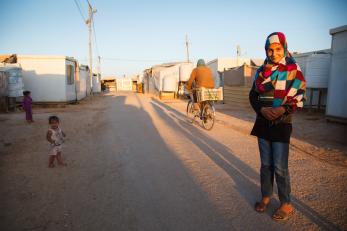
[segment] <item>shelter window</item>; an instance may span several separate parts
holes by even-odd
[[[74,73],[75,75],[74,70],[74,66],[72,65],[67,65],[67,76],[66,74],[67,78],[67,84],[69,85],[74,84],[74,76],[75,78]]]

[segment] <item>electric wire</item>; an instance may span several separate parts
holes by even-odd
[[[86,20],[85,16],[84,16],[80,6],[77,1],[78,0],[74,0],[75,4],[78,9],[81,16],[84,22],[86,21]]]

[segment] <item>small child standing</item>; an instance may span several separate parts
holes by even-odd
[[[29,123],[35,122],[33,121],[32,112],[32,103],[31,92],[29,91],[24,91],[23,94],[24,96],[22,105],[24,110],[25,110],[26,114],[26,121]]]
[[[64,144],[64,137],[66,136],[59,126],[60,121],[58,117],[56,116],[50,116],[49,119],[49,124],[50,128],[47,132],[46,139],[50,142],[51,146],[50,145],[49,160],[49,167],[52,168],[54,167],[54,160],[57,159],[58,165],[65,166],[67,165],[63,161],[61,156],[62,146],[63,142]]]

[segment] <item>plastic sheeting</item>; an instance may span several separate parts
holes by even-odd
[[[194,68],[194,64],[190,63],[184,63],[180,65],[179,72],[179,81],[185,82],[189,80],[191,73]]]
[[[159,68],[153,72],[153,76],[155,81],[155,86],[158,91],[168,91],[177,92],[178,90],[178,83],[181,81],[188,81],[192,70],[193,70],[194,66],[193,64],[189,63],[181,63],[168,67],[163,67]],[[165,84],[165,88],[164,90],[164,86]]]
[[[163,80],[163,84],[162,91],[170,92],[174,92],[178,91],[178,85],[177,87],[178,83],[177,78],[174,76],[166,76]]]

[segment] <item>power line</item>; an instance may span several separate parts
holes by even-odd
[[[133,59],[119,58],[105,57],[101,57],[102,60],[107,61],[112,61],[129,62],[158,62],[167,63],[182,62],[184,62],[179,59],[172,59],[162,60],[156,59],[158,60],[150,59]],[[87,61],[90,59],[79,59],[82,61]],[[93,60],[97,60],[97,58],[93,58]]]
[[[162,63],[166,62],[170,63],[175,62],[182,62],[180,61],[174,61],[177,60],[181,60],[179,59],[173,59],[161,60],[157,59],[159,60],[145,59],[133,59],[117,58],[111,58],[103,57],[102,59],[105,61],[113,61],[130,62],[164,62]]]
[[[84,4],[82,4],[80,0],[77,0],[78,3],[82,11],[82,13],[84,17],[85,18],[86,18],[85,14],[84,11],[85,13],[85,9],[84,6],[83,8]]]
[[[74,1],[76,5],[83,20],[85,23],[86,20],[84,16],[80,6],[77,1],[78,0],[74,0]]]

